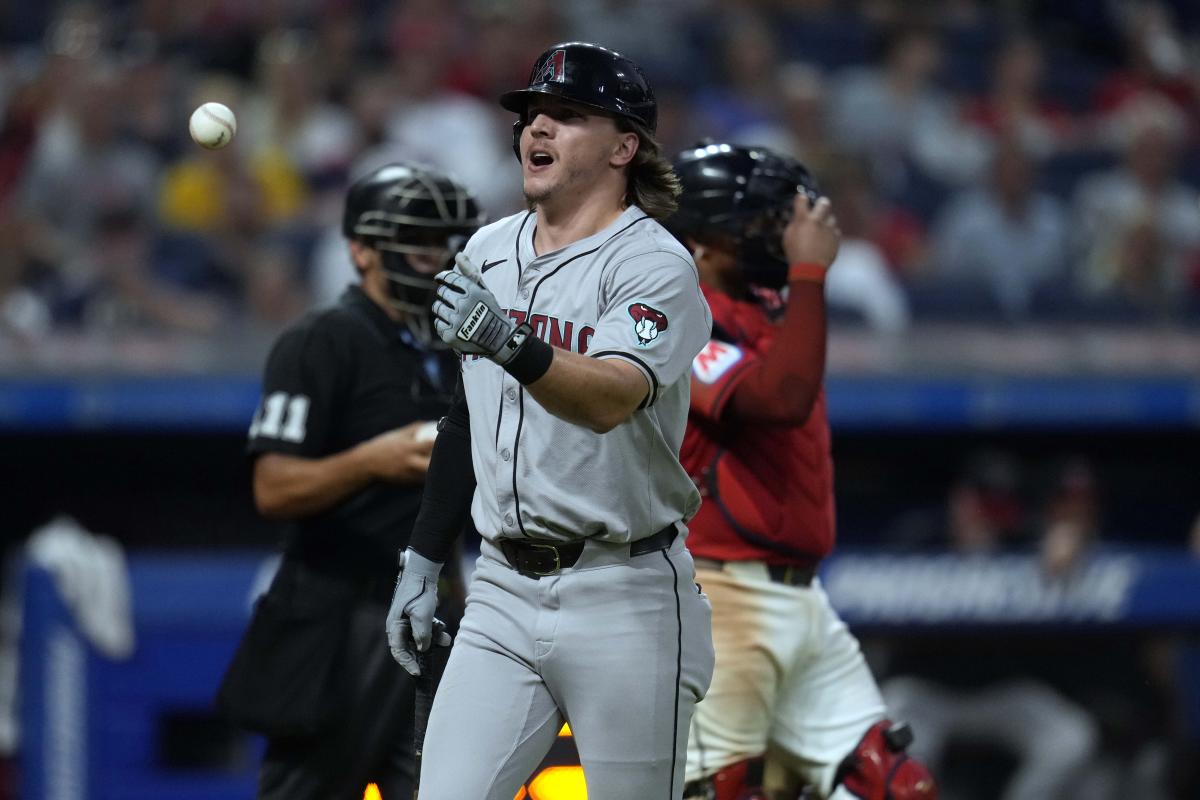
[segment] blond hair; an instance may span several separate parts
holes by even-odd
[[[659,143],[643,125],[623,116],[616,119],[619,131],[636,133],[639,138],[638,150],[626,169],[628,179],[625,197],[625,205],[635,205],[661,223],[674,214],[678,207],[678,199],[682,190],[681,184],[669,160],[662,155]]]

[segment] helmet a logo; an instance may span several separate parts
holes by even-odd
[[[665,314],[643,303],[635,303],[628,306],[628,311],[634,322],[634,330],[640,346],[646,346],[656,339],[668,326],[668,321]]]
[[[552,82],[565,83],[565,50],[560,49],[553,52],[543,63],[537,74],[531,82],[535,84]]]

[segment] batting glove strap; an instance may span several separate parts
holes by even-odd
[[[527,323],[522,323],[516,329],[493,359],[499,364],[522,385],[528,385],[540,379],[549,369],[554,357],[553,347],[534,336],[532,329]]]
[[[410,547],[399,553],[399,562],[401,569],[410,570],[415,574],[431,578],[435,584],[440,574],[443,564],[429,559]]]
[[[489,357],[495,360],[513,333],[514,326],[511,320],[493,311],[484,301],[480,300],[469,312],[456,333],[456,337],[461,341],[476,345]]]

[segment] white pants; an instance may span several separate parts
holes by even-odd
[[[420,780],[420,800],[510,800],[549,750],[563,721],[569,721],[585,774],[589,800],[672,800],[682,795],[686,740],[694,704],[708,688],[713,666],[709,602],[695,587],[693,562],[680,536],[668,550],[630,557],[627,548],[590,541],[576,566],[537,581],[511,570],[495,546],[485,541],[470,585],[466,611],[433,705],[426,736]]]
[[[827,796],[839,763],[854,748],[868,728],[886,715],[882,698],[856,640],[832,608],[818,580],[809,587],[793,587],[769,581],[766,566],[760,562],[728,562],[719,570],[699,568],[696,578],[712,602],[715,671],[707,697],[696,706],[688,749],[687,776],[689,781],[708,776],[738,761],[763,755],[769,748],[782,750],[807,781]]]

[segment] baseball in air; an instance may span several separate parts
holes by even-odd
[[[198,107],[191,116],[189,123],[189,133],[196,143],[208,149],[218,149],[228,145],[236,133],[237,124],[235,115],[229,107],[217,102],[207,102]]]

